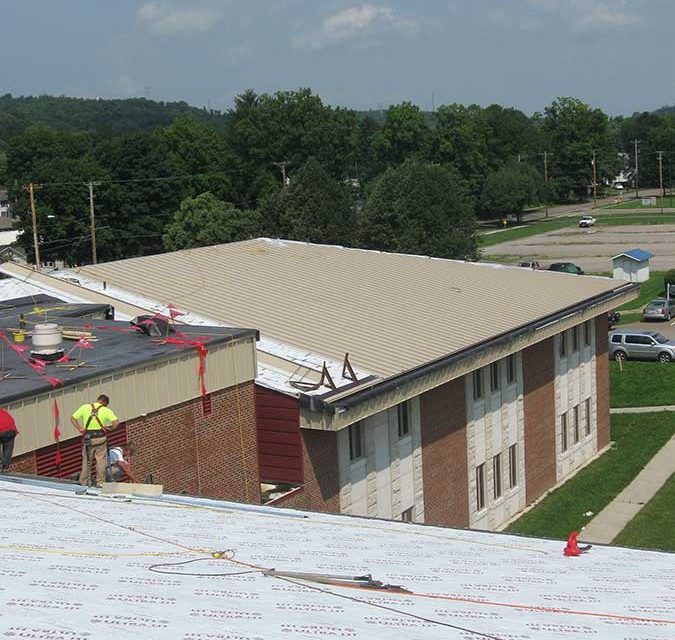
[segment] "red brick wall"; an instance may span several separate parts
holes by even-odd
[[[337,432],[306,429],[301,429],[303,445],[304,471],[304,485],[302,491],[296,493],[285,500],[280,501],[277,506],[315,511],[340,513],[339,494],[339,479],[337,441]]]
[[[609,444],[611,436],[610,431],[610,413],[609,380],[608,341],[608,323],[606,313],[595,318],[596,338],[596,393],[598,449],[602,449]]]
[[[522,358],[524,393],[524,419],[526,498],[528,504],[538,498],[556,483],[556,421],[554,382],[555,376],[554,341],[552,337],[522,351]]]
[[[211,394],[211,415],[202,417],[202,402],[200,398],[139,418],[127,421],[128,439],[135,449],[132,459],[133,470],[141,480],[150,473],[154,483],[162,484],[166,492],[191,494],[236,501],[261,502],[258,472],[254,385],[250,382]]]
[[[427,524],[469,527],[469,502],[468,487],[466,418],[465,397],[465,380],[461,377],[424,394],[420,397],[423,477],[424,489],[425,520]]]
[[[37,473],[36,468],[36,456],[35,452],[30,452],[13,458],[10,466],[9,471],[13,473],[20,473],[30,475],[34,475]],[[18,438],[22,437],[19,434]]]

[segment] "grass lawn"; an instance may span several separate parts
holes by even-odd
[[[633,310],[640,309],[655,297],[665,296],[664,272],[658,271],[651,271],[649,280],[640,284],[640,294],[638,298],[627,303],[617,308],[620,311],[627,309]],[[622,324],[624,324],[622,316]],[[630,320],[632,322],[638,320]]]
[[[611,361],[610,366],[610,407],[635,407],[669,405],[675,404],[675,363],[663,364],[656,362],[645,362],[631,361],[623,363],[623,372],[619,368],[618,363]]]
[[[509,532],[538,536],[566,539],[571,531],[581,529],[590,519],[583,514],[590,510],[596,515],[631,482],[647,463],[675,432],[675,413],[660,412],[651,414],[628,414],[612,416],[612,439],[616,443],[611,449],[541,501],[537,506],[521,517],[508,528]]]
[[[642,316],[641,312],[628,313],[622,310],[620,319],[616,326],[619,326],[639,322],[642,320]],[[631,305],[635,303],[627,303]]]
[[[649,502],[614,540],[613,544],[624,546],[675,551],[675,528],[673,524],[675,520],[675,473]]]
[[[599,213],[596,215],[597,225],[625,226],[628,225],[648,225],[671,224],[675,224],[675,214],[671,213],[660,214],[655,212],[641,214],[629,213],[617,213],[613,214],[605,214]]]
[[[642,204],[642,198],[629,200],[616,204],[605,205],[603,209],[631,209],[629,210],[640,209],[650,210],[659,209],[662,205],[660,197],[656,197],[656,206]],[[663,208],[675,208],[675,196],[666,195],[663,199]]]

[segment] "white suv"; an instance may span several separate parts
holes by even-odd
[[[596,222],[596,218],[590,215],[586,215],[580,219],[578,224],[579,228],[588,228],[594,226]]]

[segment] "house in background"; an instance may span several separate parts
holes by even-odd
[[[648,280],[650,276],[650,270],[649,261],[654,255],[647,251],[637,248],[635,248],[617,255],[612,258],[613,270],[613,275],[614,279],[640,283]]]
[[[11,228],[11,224],[12,216],[8,193],[5,189],[0,189],[0,229]],[[6,224],[8,220],[10,224]]]
[[[606,311],[636,297],[637,285],[600,278],[277,240],[261,239],[107,263],[46,275],[6,263],[0,270],[23,280],[29,272],[34,285],[92,302],[135,305],[153,313],[165,309],[168,301],[187,314],[179,318],[186,324],[220,326],[253,326],[260,330],[257,352],[256,402],[258,475],[280,506],[455,526],[499,529],[544,493],[563,481],[610,445]]]

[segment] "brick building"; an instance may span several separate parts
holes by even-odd
[[[122,426],[110,433],[109,444],[133,444],[132,464],[137,475],[163,485],[166,491],[260,503],[257,464],[254,381],[256,331],[200,326],[198,334],[185,328],[179,334],[206,346],[204,381],[206,393],[202,395],[199,376],[200,356],[195,345],[165,343],[162,335],[149,335],[131,328],[129,323],[109,320],[114,310],[108,305],[65,303],[44,297],[5,302],[0,324],[2,335],[9,340],[21,314],[28,325],[49,323],[92,334],[91,349],[78,349],[75,341],[63,341],[63,350],[71,355],[68,363],[48,363],[42,376],[6,342],[0,342],[3,381],[0,387],[0,402],[14,417],[20,432],[11,471],[64,478],[77,477],[81,462],[81,440],[68,418],[80,404],[94,401],[101,392],[109,395]],[[34,346],[28,337],[24,357],[32,357]],[[58,414],[60,437],[57,443],[53,431]],[[45,376],[58,378],[61,382],[52,387]],[[168,337],[175,340],[177,336],[169,330]]]
[[[94,302],[109,301],[159,311],[167,299],[188,314],[181,318],[185,323],[258,327],[256,394],[258,472],[267,498],[277,505],[439,524],[497,529],[597,455],[609,444],[607,311],[636,296],[637,286],[608,279],[283,241],[262,239],[90,266],[50,276],[33,274],[31,282]],[[25,275],[21,267],[4,264],[0,270],[11,276]]]

